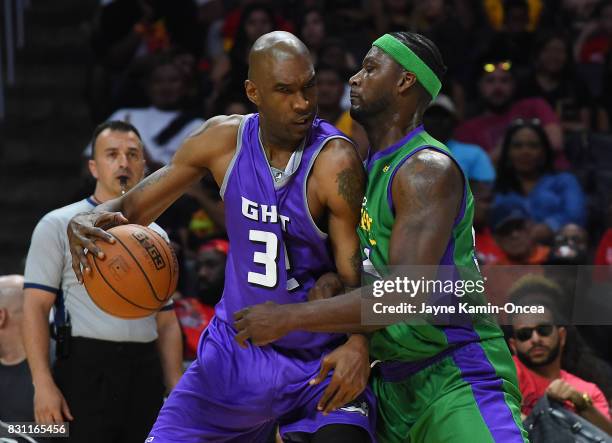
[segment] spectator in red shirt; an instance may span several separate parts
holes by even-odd
[[[225,266],[229,245],[226,239],[213,239],[203,244],[198,251],[196,267],[197,277],[197,295],[193,297],[187,297],[175,300],[175,310],[180,323],[184,338],[184,360],[192,360],[196,358],[199,339],[202,332],[208,325],[214,315],[214,307],[221,298],[224,286]]]
[[[484,111],[479,115],[467,120],[456,129],[455,138],[461,141],[478,145],[484,148],[492,157],[496,161],[499,156],[503,137],[508,125],[517,118],[530,119],[538,119],[541,123],[549,138],[552,146],[557,152],[561,151],[563,144],[562,128],[558,117],[547,102],[541,98],[527,98],[519,100],[515,99],[516,86],[514,76],[512,72],[512,62],[509,60],[489,59],[482,64],[481,74],[478,86],[480,98],[484,106]]]
[[[523,397],[522,414],[528,416],[539,399],[545,394],[558,401],[584,418],[608,433],[612,433],[612,423],[607,400],[599,387],[560,368],[567,337],[566,327],[558,326],[560,322],[552,301],[552,295],[560,292],[556,285],[542,277],[532,278],[520,282],[511,292],[511,299],[516,305],[531,306],[541,305],[545,307],[544,312],[537,314],[514,314],[511,318],[512,333],[509,344],[513,352],[519,380],[519,387]]]

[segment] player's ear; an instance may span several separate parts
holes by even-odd
[[[88,161],[88,167],[91,174],[95,179],[99,179],[98,174],[96,161],[92,159],[91,159],[89,160]]]
[[[257,106],[259,106],[259,96],[257,88],[255,84],[255,83],[248,79],[246,80],[245,81],[245,88],[246,94],[248,98],[251,102]]]
[[[417,81],[416,75],[414,73],[404,70],[401,73],[397,84],[399,93],[402,94],[406,93]]]

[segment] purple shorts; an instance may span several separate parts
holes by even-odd
[[[315,358],[296,357],[292,351],[283,351],[270,346],[260,347],[249,345],[247,349],[240,348],[234,340],[235,331],[230,325],[214,317],[200,339],[198,357],[185,373],[163,406],[146,442],[150,443],[251,442],[265,442],[279,423],[281,435],[291,432],[313,433],[323,426],[331,424],[345,424],[358,426],[366,429],[374,442],[376,410],[375,398],[369,387],[355,401],[325,416],[316,410],[317,403],[331,379],[331,375],[323,382],[315,386],[307,384],[319,373],[321,353]]]

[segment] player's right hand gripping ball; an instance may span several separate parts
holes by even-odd
[[[178,261],[172,249],[162,236],[150,228],[133,224],[115,226],[108,231],[116,240],[113,244],[98,240],[96,244],[104,253],[105,258],[102,260],[87,253],[91,273],[83,272],[84,284],[91,298],[100,309],[114,316],[129,319],[146,317],[154,313],[164,306],[176,289],[178,277]]]

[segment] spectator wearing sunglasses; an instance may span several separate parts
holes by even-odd
[[[555,233],[566,224],[573,223],[583,226],[586,219],[585,198],[578,182],[571,173],[555,171],[553,164],[553,151],[545,131],[537,120],[519,120],[514,121],[509,127],[504,139],[499,162],[495,187],[496,195],[494,206],[507,204],[522,205],[531,219],[535,222],[532,233],[536,241],[546,243],[551,241]]]
[[[459,125],[455,132],[455,138],[460,141],[481,146],[489,153],[495,162],[499,157],[500,148],[507,126],[514,120],[518,118],[529,119],[539,119],[555,151],[561,151],[563,144],[563,139],[561,125],[558,117],[548,103],[541,98],[515,99],[516,87],[515,80],[512,70],[512,61],[506,60],[492,59],[488,58],[481,66],[478,88],[480,99],[484,108],[483,112]]]
[[[544,395],[560,402],[606,432],[612,432],[612,424],[607,400],[599,387],[561,368],[563,353],[568,339],[567,328],[561,325],[559,316],[552,302],[554,296],[560,291],[555,284],[544,278],[523,278],[512,288],[510,298],[516,305],[545,305],[544,314],[515,314],[509,319],[512,328],[509,344],[514,356],[519,382],[519,388],[523,397],[521,412],[525,417],[529,414],[539,399]]]

